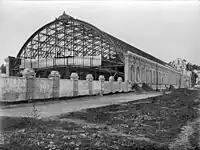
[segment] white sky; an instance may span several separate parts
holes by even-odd
[[[194,64],[200,65],[200,1],[178,1],[174,2],[166,1],[158,2],[160,1],[153,1],[149,2],[145,1],[114,1],[68,1],[58,1],[54,2],[42,1],[34,1],[0,0],[0,64],[4,63],[4,59],[8,56],[16,56],[22,46],[29,37],[39,28],[53,20],[64,12],[74,17],[92,24],[104,31],[109,33],[118,38],[164,61],[168,62],[174,60],[178,57],[183,58]]]

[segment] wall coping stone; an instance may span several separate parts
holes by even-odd
[[[93,75],[91,74],[87,74],[86,79],[88,81],[93,81]]]
[[[99,76],[99,81],[104,82],[105,81],[105,77],[102,75]]]
[[[73,80],[78,80],[79,78],[78,74],[76,73],[71,73],[70,79]]]

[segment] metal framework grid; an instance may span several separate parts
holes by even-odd
[[[85,74],[91,73],[97,76],[101,74],[106,76],[113,75],[120,76],[124,77],[124,60],[123,53],[130,51],[137,54],[164,65],[168,65],[166,63],[126,43],[111,35],[102,31],[94,26],[88,23],[74,18],[68,15],[64,13],[53,21],[45,25],[39,29],[34,33],[31,36],[25,43],[20,50],[17,56],[17,59],[36,59],[38,62],[38,67],[36,68],[36,72],[38,75],[41,74],[46,77],[51,70],[58,70],[61,74],[61,76],[66,76],[66,72],[68,72],[67,78],[69,77],[69,73],[74,71],[80,74],[84,74],[82,78],[85,78]],[[46,59],[46,65],[48,58],[69,58],[70,56],[73,60],[73,64],[68,64],[68,61],[64,61],[64,64],[62,65],[54,63],[51,67],[48,66],[40,68],[39,63],[41,59]],[[101,57],[101,66],[93,66],[93,63],[86,66],[83,61],[81,65],[74,64],[74,57],[86,57],[90,55],[90,62],[93,62],[95,55]],[[19,65],[15,65],[11,70],[16,71],[20,71]]]
[[[123,52],[116,45],[111,37],[97,28],[90,24],[67,15],[66,16],[65,11],[61,16],[57,18],[53,21],[45,25],[38,30],[27,40],[18,53],[17,58],[24,59],[38,59],[38,67],[35,71],[44,70],[45,68],[49,68],[46,63],[46,67],[40,68],[39,66],[39,62],[41,59],[56,58],[66,58],[83,57],[90,56],[91,62],[94,60],[93,56],[101,56],[102,64],[101,66],[93,66],[92,63],[88,66],[84,66],[84,59],[82,65],[78,66],[74,64],[70,66],[67,61],[61,66],[54,63],[53,68],[60,68],[68,66],[72,68],[84,68],[88,68],[100,70],[104,72],[123,74],[123,71],[120,72],[118,67],[123,67],[124,65]]]

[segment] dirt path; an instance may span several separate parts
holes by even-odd
[[[191,140],[191,136],[193,138],[199,138],[200,128],[199,129],[200,125],[200,105],[196,106],[198,107],[194,107],[198,110],[199,117],[196,119],[192,121],[188,121],[186,125],[181,128],[181,132],[173,142],[169,144],[169,146],[170,150],[183,150],[194,149],[194,144],[193,145],[191,145],[191,141],[193,141],[193,144],[194,142],[192,138]],[[195,143],[195,145],[195,146],[200,147],[200,140],[196,140],[199,142]],[[196,101],[200,101],[199,99],[200,97],[200,91],[197,97]],[[196,137],[195,135],[196,133]]]
[[[200,124],[200,115],[199,118],[196,119],[191,122],[190,120],[187,124],[188,125],[186,125],[181,128],[181,132],[177,137],[174,142],[170,143],[170,145],[169,146],[170,150],[183,150],[194,149],[193,145],[191,145],[190,138],[192,136],[194,136],[194,134],[198,133],[199,136],[200,130],[199,126]],[[200,141],[194,145],[200,147]],[[200,109],[199,110],[199,115],[200,113]],[[198,106],[199,108],[200,108],[200,106]],[[197,137],[192,137],[195,138]],[[199,138],[198,136],[197,138]]]
[[[149,97],[153,97],[158,96],[163,94],[159,92],[153,92],[155,93],[139,94],[139,95],[135,93],[126,93],[110,95],[105,96],[101,97],[102,96],[87,97],[79,98],[66,101],[60,101],[41,103],[42,102],[38,103],[35,104],[35,108],[38,110],[41,117],[47,117],[59,115],[65,113],[74,111],[78,111],[82,109],[98,107],[114,104],[131,101],[148,98]],[[19,105],[7,107],[1,107],[0,110],[0,116],[28,116],[32,117],[33,115],[33,105],[31,104],[19,104]]]

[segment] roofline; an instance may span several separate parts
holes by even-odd
[[[128,47],[129,48],[123,51],[125,52],[130,51],[139,55],[155,62],[161,64],[165,66],[172,67],[169,64],[149,54],[129,44],[128,43],[121,40],[101,30],[95,26],[91,24],[81,20],[73,18],[73,17],[67,15],[69,20],[72,19],[81,23],[87,25],[96,31],[100,33],[101,37],[102,36],[111,42],[116,49],[116,51],[120,52],[120,50],[116,44],[115,42],[116,40],[120,42],[120,44],[121,44]],[[55,20],[43,26],[33,33],[24,44],[17,55],[18,58],[21,54],[23,50],[30,40],[46,27],[58,21],[62,21],[62,19],[56,18]],[[66,15],[65,13],[64,11],[64,15]]]
[[[127,49],[130,51],[134,53],[136,53],[136,54],[149,59],[150,58],[141,55],[134,51],[133,50],[133,49],[148,56],[152,57],[152,58],[156,60],[152,60],[163,65],[166,65],[172,67],[167,63],[158,58],[154,57],[154,56],[147,53],[131,45],[126,42],[115,37],[105,32],[106,34],[112,38],[114,38],[120,41],[120,43],[121,41],[123,45],[124,44],[130,47],[132,49]]]
[[[116,45],[112,39],[104,32],[93,25],[84,21],[78,19],[72,18],[74,17],[70,17],[66,20],[73,20],[80,23],[90,27],[91,28],[100,34],[100,36],[101,36],[110,42],[114,48],[115,48],[118,53],[120,53],[121,52],[119,48]],[[23,51],[24,49],[32,38],[34,38],[38,33],[39,32],[41,31],[46,27],[56,22],[63,21],[61,20],[65,20],[67,19],[62,19],[56,18],[55,20],[48,23],[43,26],[34,32],[26,41],[21,48],[17,55],[17,57],[19,57]],[[122,57],[122,56],[119,55],[119,58],[120,56],[122,62],[124,63],[124,61]]]

